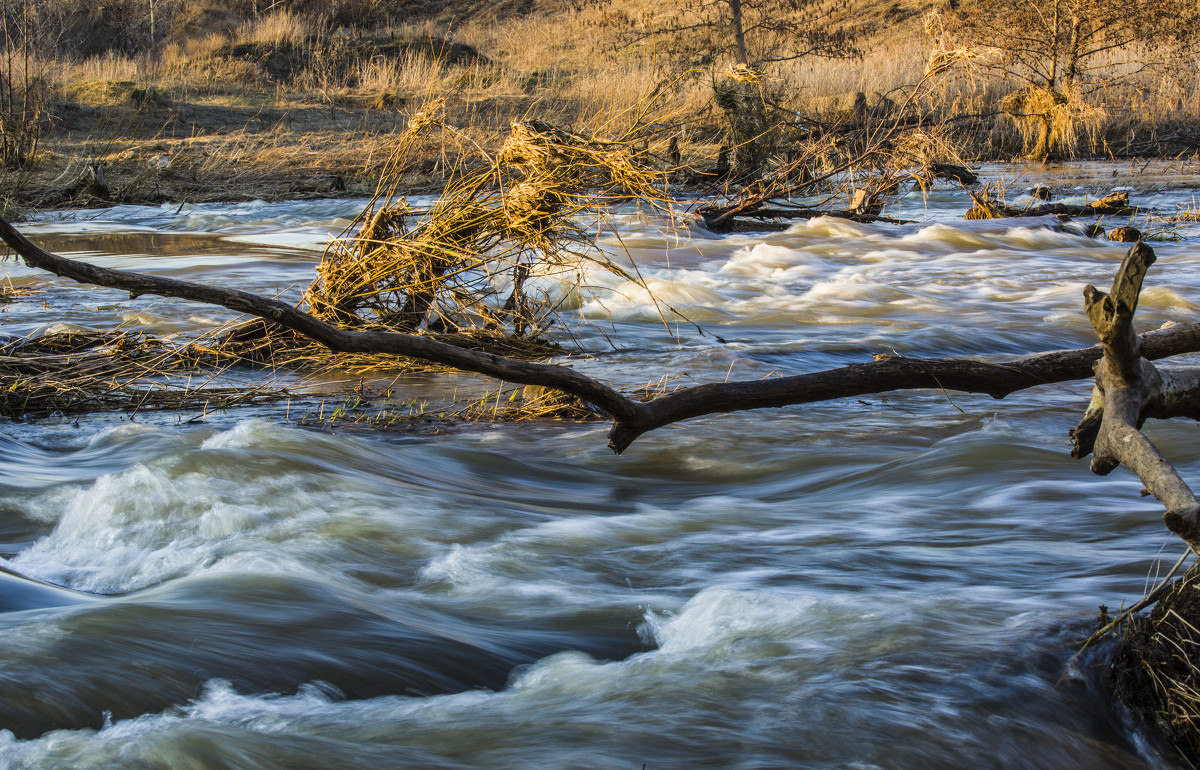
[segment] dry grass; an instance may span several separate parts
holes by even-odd
[[[527,386],[486,392],[478,398],[461,402],[439,411],[439,415],[442,419],[459,422],[480,422],[497,423],[557,420],[586,421],[605,419],[605,415],[576,397],[562,392],[537,386]]]
[[[588,4],[582,8],[572,8],[544,14],[509,17],[500,20],[484,18],[472,19],[454,30],[453,39],[472,46],[515,71],[531,73],[559,70],[597,69],[598,60],[609,61],[607,35],[601,25],[604,15],[603,4]],[[431,31],[425,32],[439,37],[444,31]]]
[[[457,390],[447,400],[434,402],[402,397],[394,389],[395,381],[378,380],[380,370],[376,367],[366,372],[353,374],[347,379],[344,397],[337,401],[323,400],[300,418],[300,423],[331,428],[358,426],[372,429],[429,430],[436,432],[455,426],[472,423],[515,423],[559,421],[588,422],[608,419],[603,413],[574,396],[540,386],[503,386],[472,396],[460,396]],[[664,376],[641,387],[627,390],[631,397],[646,401],[672,389],[685,375],[673,377]],[[367,378],[373,376],[376,385],[369,384]]]
[[[1026,153],[1041,157],[1043,150],[1057,151],[1067,156],[1074,156],[1081,147],[1095,148],[1109,116],[1105,109],[1074,93],[1060,94],[1037,88],[1028,87],[1010,92],[1000,103],[1001,110],[1011,116],[1021,135]]]
[[[182,43],[170,43],[164,46],[157,61],[166,72],[180,70],[193,60],[210,58],[229,43],[229,36],[219,33],[212,33],[202,37],[189,39]]]
[[[324,399],[298,418],[299,424],[334,429],[360,427],[372,430],[400,430],[406,432],[417,430],[437,432],[470,423],[513,423],[557,421],[585,422],[604,419],[603,415],[576,398],[559,392],[535,387],[502,388],[469,398],[455,396],[450,401],[440,402],[402,398],[389,387],[375,389],[361,381],[349,393],[337,400]]]
[[[11,277],[6,275],[4,280],[0,281],[0,305],[27,298],[41,292],[26,285],[17,285],[13,283]]]
[[[1115,694],[1140,717],[1160,730],[1191,764],[1200,758],[1200,581],[1194,568],[1170,588],[1147,617],[1134,619],[1129,624],[1114,656],[1112,672]]]
[[[771,73],[784,92],[796,95],[803,100],[837,95],[851,92],[886,93],[901,86],[920,82],[930,55],[931,44],[916,30],[901,31],[872,47],[859,60],[805,59],[782,63]]]
[[[460,346],[518,358],[545,358],[562,352],[546,335],[566,310],[577,306],[591,270],[608,271],[639,285],[641,278],[594,247],[590,227],[614,207],[630,201],[670,214],[669,202],[665,198],[666,175],[649,162],[650,100],[606,125],[607,135],[579,135],[536,120],[514,122],[501,149],[493,155],[445,120],[445,100],[438,98],[412,115],[386,166],[375,196],[342,236],[329,246],[302,301],[316,317],[344,326],[426,334]],[[263,359],[291,369],[334,370],[360,375],[404,368],[423,368],[387,356],[339,356],[283,330],[254,322],[229,336],[220,348],[231,355]],[[447,160],[446,181],[440,199],[427,211],[412,211],[401,193],[407,190],[414,163],[429,155],[432,147]]]
[[[301,46],[323,31],[314,20],[286,10],[278,10],[247,22],[236,32],[235,39],[240,43],[268,46]]]
[[[110,52],[103,56],[89,58],[78,64],[67,65],[63,73],[64,79],[71,80],[93,82],[131,81],[143,76],[144,65],[131,57]]]
[[[446,66],[439,61],[409,53],[396,60],[376,59],[361,63],[357,71],[358,91],[367,94],[378,94],[411,95],[423,93],[432,84],[440,84],[446,76]],[[469,84],[484,82],[484,77],[471,78],[469,75],[463,78],[464,91],[470,92]],[[470,74],[477,74],[471,69]]]

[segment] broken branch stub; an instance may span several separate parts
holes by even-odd
[[[1120,376],[1131,379],[1137,378],[1140,373],[1139,362],[1141,353],[1132,325],[1143,283],[1149,267],[1156,259],[1154,251],[1139,240],[1126,255],[1114,279],[1111,291],[1108,295],[1089,284],[1084,290],[1085,308],[1090,321],[1104,348],[1106,360],[1116,365]]]
[[[1076,446],[1072,456],[1081,457],[1092,451],[1091,471],[1104,476],[1121,464],[1133,471],[1151,493],[1168,509],[1163,517],[1168,528],[1186,541],[1193,550],[1200,554],[1200,503],[1174,467],[1139,429],[1148,417],[1195,416],[1200,413],[1200,371],[1192,370],[1163,374],[1142,356],[1142,341],[1133,330],[1132,322],[1148,267],[1156,260],[1153,250],[1139,241],[1128,252],[1107,294],[1090,285],[1085,288],[1085,308],[1090,321],[1102,344],[1103,356],[1095,365],[1096,382],[1088,409],[1072,434]]]

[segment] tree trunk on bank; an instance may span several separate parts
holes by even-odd
[[[747,82],[724,76],[714,84],[714,99],[724,114],[729,145],[731,152],[730,177],[734,180],[758,178],[774,150],[771,130],[760,86],[754,82]]]
[[[735,50],[739,63],[749,65],[749,61],[743,23],[742,0],[726,0],[730,10],[731,25],[734,36]]]
[[[1052,118],[1048,115],[1041,115],[1039,118],[1039,129],[1035,147],[1032,154],[1032,159],[1043,163],[1049,160],[1051,152],[1051,139],[1053,128],[1053,123]]]

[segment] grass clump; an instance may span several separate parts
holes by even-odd
[[[18,285],[13,283],[11,277],[6,276],[0,283],[0,305],[17,301],[29,297],[38,291],[25,284]]]
[[[1111,675],[1115,695],[1146,723],[1154,727],[1193,765],[1200,760],[1200,574],[1194,566],[1184,577],[1177,581],[1159,601],[1149,615],[1131,620],[1112,660]]]
[[[301,424],[332,429],[350,427],[411,430],[416,429],[439,431],[458,425],[474,423],[501,423],[563,421],[581,422],[603,420],[605,416],[578,398],[552,389],[533,386],[489,390],[476,397],[454,397],[450,400],[437,402],[400,398],[388,387],[373,393],[370,387],[360,383],[338,403],[323,401],[299,419]]]
[[[640,279],[594,247],[590,230],[615,206],[631,200],[667,212],[664,175],[648,162],[648,151],[639,144],[646,124],[637,119],[610,139],[576,134],[536,119],[515,122],[505,143],[494,157],[476,147],[459,142],[444,193],[428,212],[415,212],[400,193],[428,131],[439,131],[456,140],[463,135],[443,121],[440,101],[412,117],[374,197],[347,232],[329,247],[304,298],[312,313],[325,320],[347,326],[456,335],[460,341],[541,340],[585,284],[588,269],[599,268],[635,282]]]

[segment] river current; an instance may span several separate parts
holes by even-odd
[[[0,423],[0,566],[51,585],[10,591],[0,614],[0,768],[921,768],[1171,768],[1175,760],[1109,702],[1103,644],[1071,662],[1100,609],[1132,604],[1184,550],[1126,469],[1101,479],[1070,458],[1067,434],[1089,399],[1090,384],[1075,382],[1021,391],[1002,400],[930,390],[707,417],[656,430],[616,457],[605,447],[607,423],[466,424],[436,432],[305,426],[285,409],[265,406],[204,413],[101,414]],[[887,212],[915,222],[898,226],[816,218],[782,232],[723,236],[672,233],[634,213],[616,215],[597,235],[602,249],[634,259],[652,292],[599,272],[576,300],[583,372],[623,385],[757,379],[869,361],[872,355],[1007,357],[1095,343],[1081,306],[1085,283],[1108,287],[1127,247],[1059,228],[1053,219],[965,222],[966,194],[948,187],[906,198]],[[91,262],[296,298],[308,281],[325,242],[354,216],[364,201],[184,205],[41,213],[20,227],[46,248]],[[0,271],[39,292],[2,307],[3,334],[124,325],[161,334],[197,334],[232,318],[221,308],[84,287],[8,262]],[[1133,204],[1169,211],[1193,204],[1200,178],[1194,165],[1090,164],[1028,169],[995,165],[984,172],[1007,179],[1010,195],[1046,182],[1068,202],[1129,188]],[[1200,225],[1186,224],[1160,242],[1138,313],[1139,330],[1195,319],[1200,296]],[[1189,479],[1200,474],[1195,425],[1158,422],[1147,430]],[[474,377],[415,375],[395,385],[418,400],[493,385]]]

